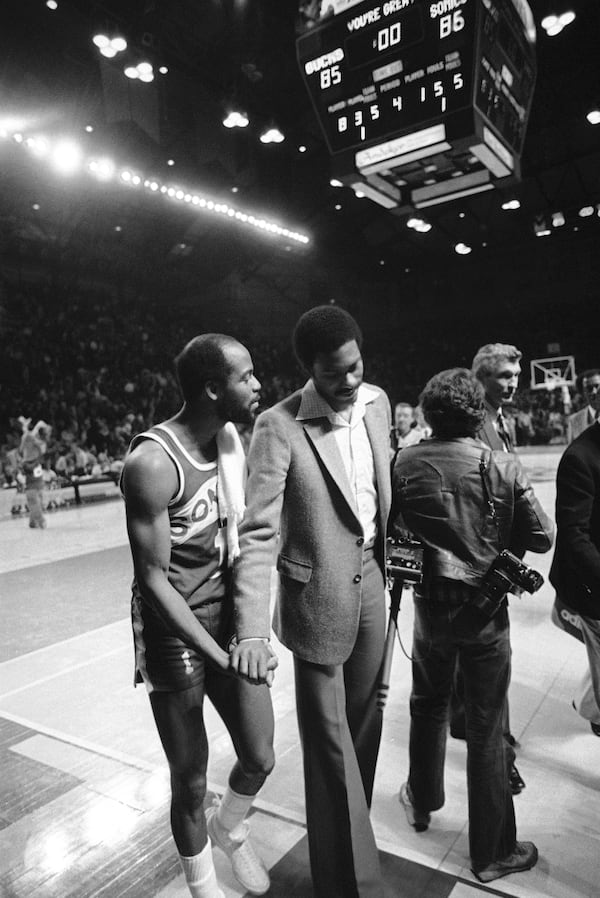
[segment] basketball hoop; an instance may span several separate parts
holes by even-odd
[[[576,380],[574,356],[562,356],[534,360],[530,362],[531,370],[530,388],[534,390],[545,389],[549,394],[559,387],[561,391],[561,397],[565,414],[569,412],[571,405],[571,396],[569,388],[575,385]]]
[[[576,378],[574,356],[562,356],[532,360],[530,364],[531,371],[530,384],[530,389],[545,389],[550,392],[557,388],[561,389],[563,396],[569,395],[569,387],[574,387]]]

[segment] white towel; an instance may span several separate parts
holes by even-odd
[[[240,553],[238,537],[238,525],[242,521],[245,509],[245,489],[246,463],[244,450],[237,429],[233,423],[229,422],[218,431],[216,436],[218,455],[217,461],[218,471],[217,493],[218,497],[219,515],[222,523],[227,522],[226,531],[227,535],[228,565],[232,566],[235,559]]]

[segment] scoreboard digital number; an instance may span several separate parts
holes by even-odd
[[[535,75],[529,59],[532,54],[521,18],[512,4],[522,4],[524,0],[366,0],[322,21],[297,39],[298,63],[331,153],[374,145],[395,135],[406,134],[449,119],[453,114],[473,107],[476,95],[481,112],[511,147],[521,147]],[[485,14],[486,32],[481,36],[481,17]],[[502,7],[513,10],[508,20]],[[503,39],[504,49],[498,50],[498,40]]]

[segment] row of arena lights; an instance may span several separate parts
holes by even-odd
[[[119,169],[113,161],[107,158],[93,158],[85,160],[81,146],[71,139],[59,139],[54,142],[43,136],[27,136],[19,131],[11,132],[0,124],[0,138],[11,139],[16,143],[23,146],[36,157],[48,159],[56,171],[64,175],[71,175],[84,170],[103,182],[115,180],[124,185],[134,188],[143,188],[152,194],[163,195],[210,213],[223,216],[237,223],[304,245],[310,243],[310,238],[306,235],[282,226],[276,223],[233,207],[226,203],[216,201],[200,194],[162,183],[157,179],[147,178],[127,168]]]

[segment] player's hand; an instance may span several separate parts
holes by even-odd
[[[229,665],[240,676],[256,684],[266,683],[268,687],[272,685],[275,669],[278,665],[278,658],[268,642],[261,638],[255,639],[246,639],[239,643],[234,644],[230,652]]]

